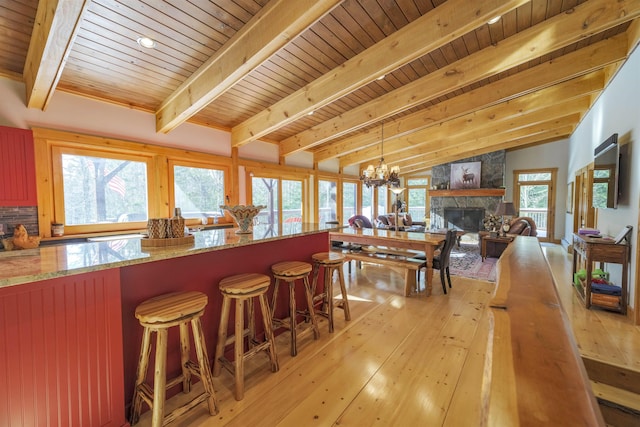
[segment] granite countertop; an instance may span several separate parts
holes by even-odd
[[[69,275],[89,272],[185,256],[270,241],[323,232],[331,229],[324,225],[301,223],[288,223],[281,225],[262,224],[255,226],[252,234],[236,234],[234,228],[206,230],[193,232],[194,243],[185,245],[161,247],[142,247],[141,242],[142,237],[121,239],[115,237],[111,240],[42,246],[34,249],[7,251],[0,251],[0,288]]]

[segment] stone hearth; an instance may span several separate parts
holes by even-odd
[[[454,228],[469,231],[476,232],[483,229],[483,220],[485,216],[485,208],[479,208],[469,207],[459,208],[444,208],[444,223],[446,228]]]
[[[443,228],[449,226],[455,226],[470,231],[482,230],[482,220],[486,214],[493,214],[502,200],[502,196],[466,196],[430,197],[430,223],[433,228]],[[504,187],[505,151],[500,151],[461,160],[455,163],[472,162],[481,161],[481,177],[480,188],[487,189]],[[466,212],[482,212],[482,217],[477,225],[475,220],[464,219],[470,223],[463,222],[461,226],[452,221],[446,214],[452,209],[457,209]],[[431,181],[433,186],[440,186],[449,182],[451,170],[451,163],[433,167]]]

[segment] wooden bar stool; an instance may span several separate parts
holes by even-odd
[[[135,309],[135,315],[144,328],[141,349],[131,410],[130,423],[135,424],[139,419],[143,400],[152,409],[152,427],[159,427],[177,420],[180,416],[204,401],[208,402],[209,412],[212,416],[218,412],[203,332],[200,319],[208,302],[207,296],[200,292],[178,292],[161,295],[143,302]],[[183,392],[188,393],[191,387],[191,375],[199,376],[205,391],[187,403],[164,416],[164,407],[166,390],[182,382]],[[179,325],[182,374],[168,382],[166,378],[166,364],[168,329]],[[145,381],[149,362],[151,343],[151,335],[156,331],[156,347],[153,391]],[[188,325],[191,322],[198,364],[191,361]]]
[[[315,313],[328,318],[329,330],[331,334],[334,330],[333,311],[334,305],[343,309],[346,321],[351,320],[347,291],[346,290],[343,271],[343,265],[347,258],[343,254],[334,252],[320,252],[312,255],[313,265],[313,275],[312,290],[314,297],[314,307],[320,300],[322,303],[321,308]],[[342,300],[334,303],[333,296],[333,272],[337,270],[342,296]],[[324,291],[316,296],[317,282],[320,268],[324,268]]]
[[[219,287],[223,297],[223,302],[214,362],[213,375],[218,376],[223,366],[235,375],[235,397],[238,401],[244,398],[244,360],[257,354],[262,350],[266,351],[269,357],[272,372],[277,372],[279,368],[271,320],[271,312],[265,296],[271,282],[269,276],[261,274],[251,273],[235,275],[220,280]],[[254,314],[254,297],[259,299],[266,341],[258,342],[256,338]],[[235,328],[234,335],[229,337],[227,335],[231,301],[235,299]],[[225,347],[234,342],[234,362],[230,362],[224,355]],[[245,302],[247,306],[248,328],[244,327],[244,312]],[[244,351],[244,336],[248,336],[248,351]]]
[[[272,302],[272,309],[274,314],[273,321],[275,327],[283,327],[290,330],[291,340],[291,356],[297,356],[297,343],[296,339],[297,335],[302,333],[297,331],[297,315],[301,314],[309,318],[311,322],[311,327],[306,329],[304,332],[312,330],[314,334],[314,339],[319,339],[319,330],[313,306],[313,297],[309,283],[309,275],[313,266],[309,263],[297,261],[286,261],[272,265],[271,269],[275,279],[275,284]],[[289,317],[283,319],[275,318],[276,306],[280,279],[289,284]],[[295,282],[301,279],[304,285],[308,311],[298,311],[296,308],[295,291]]]

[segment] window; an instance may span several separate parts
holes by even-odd
[[[266,206],[258,216],[258,221],[270,224],[275,224],[281,222],[302,222],[303,212],[303,180],[290,180],[274,178],[253,176],[251,179],[251,195],[252,204]]]
[[[377,216],[383,215],[388,212],[388,192],[386,187],[381,187],[377,189]]]
[[[121,231],[139,231],[145,228],[148,218],[172,217],[174,206],[181,207],[183,215],[197,219],[186,220],[192,223],[200,222],[202,217],[219,212],[231,183],[228,158],[202,153],[194,153],[132,142],[44,129],[33,129],[36,158],[36,171],[38,182],[39,234],[44,237],[51,237],[51,223],[64,223],[66,235]]]
[[[357,213],[357,184],[353,182],[343,182],[342,201],[343,212],[342,214],[345,221],[350,218]]]
[[[199,219],[222,215],[220,206],[225,204],[225,172],[222,170],[200,167],[196,167],[177,165],[173,165],[173,207],[181,207],[181,213],[184,218]]]
[[[148,216],[147,203],[147,172],[145,163],[128,160],[111,159],[70,154],[62,154],[62,165],[64,220],[67,226],[90,224],[139,221],[146,221]]]
[[[418,179],[407,179],[408,193],[407,195],[408,199],[408,211],[413,219],[416,221],[422,221],[426,214],[427,210],[427,196],[428,178],[422,178]]]
[[[557,171],[554,167],[553,169],[529,170],[514,170],[514,203],[519,216],[531,217],[534,221],[536,225],[537,236],[540,240],[549,241],[553,241],[554,227],[555,186]]]
[[[328,221],[333,221],[337,220],[337,195],[336,193],[337,185],[336,181],[318,180],[318,219],[320,224],[324,224]]]
[[[370,187],[362,186],[362,214],[368,218],[372,219],[372,216],[374,212],[374,198],[373,194],[374,188]],[[386,187],[384,187],[384,191],[379,191],[379,194],[385,192],[386,194]]]

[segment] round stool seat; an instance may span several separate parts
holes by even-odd
[[[143,327],[143,334],[129,421],[131,426],[138,422],[144,403],[148,404],[152,412],[151,426],[156,427],[181,419],[184,414],[203,402],[207,403],[210,415],[215,415],[218,411],[201,320],[209,298],[204,293],[192,291],[163,294],[144,301],[136,307],[135,316]],[[204,391],[165,415],[165,405],[166,391],[182,383],[183,393],[191,393],[192,376],[200,377]],[[171,327],[179,327],[179,347],[181,374],[171,379],[167,379],[167,358],[168,334]],[[155,346],[155,362],[152,387],[147,381],[152,342],[152,334],[156,335]],[[191,327],[197,362],[191,360],[189,324]]]
[[[279,275],[283,279],[301,278],[309,274],[312,269],[312,265],[309,263],[298,261],[285,261],[272,265],[271,269],[273,273],[277,279]]]
[[[335,252],[323,252],[317,253],[312,255],[312,260],[316,263],[327,265],[339,265],[344,263],[346,259],[345,255]]]
[[[224,278],[220,281],[219,286],[221,293],[225,294],[232,298],[235,296],[248,296],[266,292],[270,286],[271,280],[269,276],[263,274],[253,273],[249,273],[245,274],[240,274]]]
[[[203,293],[194,291],[188,292],[176,292],[162,295],[150,299],[143,302],[136,307],[135,316],[143,326],[148,325],[152,326],[167,323],[172,323],[197,314],[204,310],[208,302],[208,297]]]

